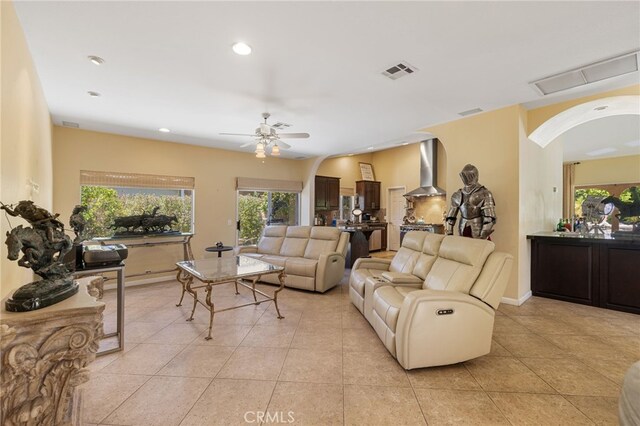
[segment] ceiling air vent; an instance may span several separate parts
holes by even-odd
[[[480,108],[476,108],[472,109],[457,113],[461,116],[466,116],[482,112],[484,111]]]
[[[79,128],[79,124],[74,122],[66,121],[62,121],[62,125],[66,127],[75,128]]]
[[[383,75],[393,80],[395,80],[418,71],[418,69],[405,61],[392,66],[381,73]]]
[[[540,94],[546,95],[607,79],[638,71],[639,67],[639,52],[625,54],[617,57],[590,64],[568,71],[541,79],[530,83]]]

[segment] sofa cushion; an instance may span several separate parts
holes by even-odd
[[[424,288],[438,290],[458,291],[468,294],[476,279],[480,273],[484,263],[496,246],[491,241],[455,236],[448,236],[441,244],[438,256],[425,280]]]
[[[286,231],[286,235],[280,250],[280,255],[290,257],[303,257],[308,241],[311,227],[307,226],[289,226]]]
[[[335,252],[340,237],[341,231],[334,227],[329,227],[315,226],[311,228],[310,237],[303,256],[308,259],[318,259],[323,254]]]
[[[414,275],[424,280],[425,280],[435,261],[438,254],[441,243],[444,238],[444,235],[431,233],[426,233],[422,249],[412,273]]]
[[[278,266],[285,267],[285,263],[287,259],[286,257],[275,255],[265,255],[259,260]]]
[[[284,238],[287,228],[286,226],[269,226],[264,229],[263,234],[258,243],[258,252],[264,254],[279,254]]]
[[[411,288],[388,286],[384,286],[377,289],[374,294],[374,310],[377,314],[384,322],[391,331],[395,333],[400,310],[408,292],[417,290],[415,288]]]
[[[422,249],[426,232],[419,231],[410,231],[405,236],[400,248],[394,257],[388,271],[395,272],[412,273]]]
[[[285,268],[285,273],[288,275],[292,275],[308,277],[316,277],[316,270],[318,261],[314,259],[296,258],[291,257],[286,259]]]
[[[422,283],[424,279],[421,279],[412,274],[407,273],[395,272],[382,272],[382,277],[388,281],[395,284],[410,283]]]
[[[351,287],[362,297],[364,297],[364,288],[366,279],[372,277],[381,277],[384,270],[376,269],[357,269],[351,271],[350,283]]]

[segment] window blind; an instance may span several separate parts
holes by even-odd
[[[94,171],[80,170],[80,185],[86,185],[97,186],[120,187],[149,188],[174,189],[195,189],[195,177],[189,177],[158,175],[131,173]]]
[[[264,191],[287,192],[301,192],[303,188],[303,183],[300,181],[278,180],[270,179],[255,178],[237,177],[237,190],[254,191]]]

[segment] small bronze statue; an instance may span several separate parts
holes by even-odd
[[[224,244],[220,241],[218,242],[216,242],[215,246],[218,248],[220,248],[224,247]]]
[[[606,197],[600,202],[603,204],[611,203],[618,209],[618,213],[615,215],[621,223],[632,225],[632,233],[640,233],[640,189],[633,185],[629,190],[631,194],[631,201],[627,202],[620,200],[620,198],[613,196]]]
[[[69,223],[75,234],[75,238],[72,243],[75,245],[80,244],[84,240],[83,236],[84,230],[86,226],[86,221],[81,213],[87,211],[87,207],[80,205],[76,205],[73,210],[69,220]]]
[[[5,210],[9,215],[26,220],[32,226],[26,227],[19,225],[6,234],[7,238],[5,242],[8,248],[8,260],[18,260],[18,265],[26,268],[30,268],[43,279],[24,285],[14,292],[11,298],[7,300],[5,306],[8,311],[18,312],[36,310],[59,302],[77,293],[78,285],[74,281],[69,271],[62,262],[63,257],[72,247],[71,239],[65,234],[63,224],[57,220],[58,214],[53,215],[45,209],[38,207],[32,201],[22,200],[15,206],[0,203],[0,209]]]
[[[172,230],[172,223],[178,223],[178,218],[174,215],[170,216],[161,214],[161,215],[156,214],[160,207],[155,206],[151,214],[144,212],[140,215],[135,215],[119,217],[114,218],[114,223],[109,227],[116,231],[116,235],[139,234],[161,233],[176,232]],[[122,227],[126,231],[119,231]]]
[[[452,236],[458,213],[460,211],[461,218],[459,224],[459,235],[464,236],[469,236],[475,238],[487,239],[493,231],[493,227],[496,222],[495,202],[492,193],[482,185],[478,183],[479,173],[477,168],[471,164],[467,164],[459,174],[465,186],[453,194],[451,198],[451,206],[446,216],[446,234]]]

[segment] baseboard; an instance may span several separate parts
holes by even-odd
[[[519,306],[521,305],[532,296],[532,292],[528,290],[528,292],[518,299],[503,297],[500,302],[509,305]]]
[[[130,281],[126,280],[125,287],[131,287],[150,284],[162,282],[175,280],[175,275],[170,275],[168,276],[162,276],[142,279]],[[116,279],[111,280],[111,279],[104,284],[104,290],[116,289]]]

